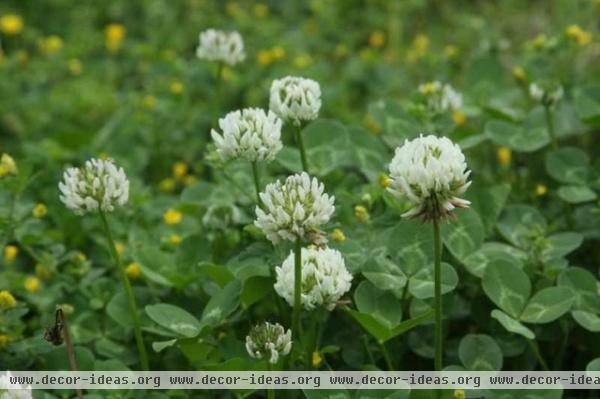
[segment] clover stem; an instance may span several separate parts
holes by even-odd
[[[547,106],[544,106],[546,122],[549,135],[551,140],[552,148],[555,150],[559,149],[558,148],[558,143],[557,141],[555,129],[553,116],[552,111],[549,105],[545,105]]]
[[[218,116],[220,103],[221,91],[222,76],[223,68],[223,63],[218,61],[215,76],[215,98],[214,105],[215,103],[213,119],[215,124],[218,125]]]
[[[252,165],[252,169],[253,175],[256,194],[257,204],[260,208],[261,204],[260,193],[260,180],[257,162],[253,160]]]
[[[68,358],[70,369],[74,372],[78,371],[78,369],[75,352],[74,346],[72,342],[68,325],[63,310],[59,307],[56,312],[56,314],[62,325],[62,331],[67,351]],[[78,399],[83,399],[83,395],[80,388],[76,388],[76,392]]]
[[[302,275],[301,252],[302,247],[301,244],[301,240],[298,236],[296,240],[294,250],[295,259],[294,268],[295,266],[294,275],[294,302],[292,320],[293,333],[296,338],[296,345],[300,345],[302,335],[301,330],[300,316],[301,310],[301,291]]]
[[[275,399],[275,390],[271,388],[270,388],[268,389],[267,390],[267,398],[270,399]],[[269,372],[271,372],[273,371],[272,364],[269,362],[267,362],[267,368]]]
[[[440,227],[439,220],[436,216],[433,220],[434,240],[434,300],[435,322],[435,356],[434,365],[436,371],[442,371],[442,366],[443,341],[442,330],[442,306],[441,283],[441,264],[442,246],[440,234]]]
[[[299,148],[301,159],[302,167],[303,171],[308,172],[308,166],[305,148],[304,146],[302,134],[302,130],[300,125],[298,125],[296,131],[297,140],[297,144]]]
[[[394,367],[390,356],[384,341],[379,343],[380,345],[381,351],[384,357],[388,371],[393,371]]]
[[[538,346],[536,341],[529,339],[527,340],[535,356],[539,363],[545,371],[549,371],[549,368],[546,362],[543,358],[541,354]]]
[[[148,372],[149,368],[148,357],[144,345],[136,303],[132,288],[116,248],[110,227],[106,216],[103,211],[99,211],[100,216],[109,246],[110,251],[116,266],[119,272],[128,302],[129,311],[133,321],[134,333],[140,362],[143,370]]]

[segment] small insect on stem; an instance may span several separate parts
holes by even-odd
[[[63,342],[62,327],[63,329],[62,316],[62,309],[60,308],[56,310],[55,317],[55,323],[53,326],[46,329],[44,335],[44,339],[49,342],[56,346],[60,346]]]

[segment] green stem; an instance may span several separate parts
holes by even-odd
[[[297,128],[296,132],[297,140],[297,144],[299,148],[301,159],[302,167],[303,171],[308,172],[308,166],[305,148],[304,146],[302,134],[302,130],[300,125],[298,125]]]
[[[294,252],[295,258],[295,262],[294,297],[294,301],[292,321],[292,325],[293,329],[292,332],[295,337],[295,344],[300,347],[301,339],[302,336],[300,319],[301,311],[301,291],[302,275],[301,252],[302,247],[300,238],[297,238],[295,244]]]
[[[256,193],[257,205],[260,206],[262,202],[260,198],[260,180],[257,162],[253,160],[252,165],[252,169],[254,181],[255,189]]]
[[[222,78],[223,64],[218,61],[215,76],[215,86],[214,113],[213,118],[215,125],[218,125],[219,111],[221,104],[220,97],[221,99],[221,88]]]
[[[435,217],[433,222],[434,232],[434,299],[435,321],[435,358],[434,365],[436,371],[442,371],[442,366],[443,341],[442,330],[442,306],[441,283],[441,263],[442,245],[441,241],[439,220]]]
[[[380,347],[385,360],[388,371],[393,371],[394,369],[394,367],[390,356],[386,346],[385,343],[386,342],[380,342]]]
[[[536,341],[528,339],[531,348],[539,363],[545,371],[549,371],[549,368],[546,362],[543,358],[539,350],[539,346],[538,346]]]
[[[270,388],[268,389],[267,390],[267,398],[270,399],[275,399],[275,390],[271,388]],[[270,372],[274,371],[270,362],[268,362],[268,371]]]
[[[548,131],[550,137],[551,143],[553,149],[556,150],[558,149],[558,142],[556,136],[554,122],[552,112],[550,108],[550,106],[544,106],[546,120]]]
[[[115,243],[105,213],[99,210],[100,215],[108,242],[110,251],[121,278],[124,289],[127,297],[129,310],[134,324],[134,333],[140,361],[143,371],[149,371],[148,357],[144,345],[136,303],[132,288],[119,255],[116,249]]]

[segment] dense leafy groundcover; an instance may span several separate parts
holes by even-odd
[[[53,324],[56,306],[61,306],[68,320],[80,370],[139,370],[140,365],[128,303],[99,216],[72,214],[59,199],[58,183],[65,167],[82,165],[88,158],[111,158],[124,169],[131,184],[128,203],[107,216],[135,294],[144,342],[152,370],[253,370],[282,369],[343,370],[432,370],[433,362],[434,238],[432,224],[400,217],[413,205],[389,192],[389,166],[395,148],[423,133],[448,137],[464,151],[472,183],[462,197],[472,202],[470,208],[457,210],[440,226],[444,248],[442,270],[444,367],[454,370],[600,370],[600,304],[598,280],[600,225],[600,154],[596,140],[600,125],[600,89],[597,72],[600,50],[597,31],[600,3],[592,0],[518,1],[247,1],[167,0],[90,2],[13,0],[0,3],[0,153],[0,243],[4,249],[0,273],[0,370],[68,370],[65,346],[53,346],[43,338],[45,329]],[[335,196],[335,213],[323,228],[330,248],[339,250],[352,277],[351,289],[330,309],[321,306],[302,313],[308,350],[303,363],[280,357],[275,365],[248,355],[244,342],[253,325],[267,321],[292,327],[292,308],[276,293],[274,268],[283,264],[295,245],[287,240],[273,246],[254,223],[256,200],[251,163],[241,160],[222,161],[209,132],[227,112],[247,107],[268,109],[271,81],[290,75],[317,80],[323,95],[318,118],[301,126],[309,173],[324,183],[325,192]],[[211,28],[239,31],[244,42],[245,60],[233,66],[197,59],[198,32]],[[270,163],[257,163],[261,192],[267,184],[303,170],[293,123],[283,124],[283,147]],[[446,392],[445,397],[526,398],[587,397],[588,392],[535,391]],[[425,398],[432,392],[306,391],[297,397]],[[85,397],[213,397],[215,392],[132,392],[88,393]],[[72,392],[38,391],[35,398],[73,397]],[[222,392],[222,397],[262,396],[264,392]],[[445,84],[451,84],[451,96],[440,102]],[[299,358],[295,343],[289,358]]]

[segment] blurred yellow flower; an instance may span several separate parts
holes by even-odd
[[[129,278],[134,280],[140,278],[141,276],[141,269],[140,264],[136,262],[131,262],[133,263],[128,264],[126,268],[126,273]]]
[[[163,218],[165,223],[171,225],[175,225],[180,223],[183,217],[182,213],[174,209],[170,208],[164,213]]]
[[[430,41],[429,37],[427,35],[423,34],[420,34],[416,35],[413,41],[413,46],[418,53],[422,54],[426,53],[429,47]]]
[[[449,59],[454,59],[457,57],[458,53],[458,49],[456,46],[452,45],[446,45],[444,49],[444,55]]]
[[[37,203],[34,207],[32,211],[32,215],[36,218],[42,218],[47,215],[47,210],[48,212],[46,205],[42,203]]]
[[[82,64],[80,60],[76,58],[69,59],[68,66],[69,71],[72,75],[77,76],[81,74],[82,72]]]
[[[257,61],[260,65],[264,66],[268,66],[269,65],[274,61],[272,55],[271,51],[267,50],[260,50],[257,54]]]
[[[532,44],[534,48],[538,49],[542,49],[546,46],[547,42],[547,38],[545,34],[539,34],[532,40]]]
[[[169,89],[171,93],[175,95],[179,95],[182,93],[183,93],[184,88],[183,84],[179,81],[172,81],[170,84]]]
[[[87,257],[83,252],[79,252],[75,255],[74,260],[80,263],[87,261]]]
[[[39,291],[41,287],[41,283],[39,279],[38,278],[33,276],[30,276],[26,278],[24,282],[24,286],[25,290],[31,293],[34,293]]]
[[[4,349],[8,344],[10,340],[8,336],[7,335],[1,334],[0,337],[0,350]]]
[[[65,315],[69,315],[73,314],[74,310],[74,306],[68,303],[64,303],[60,305],[60,307]]]
[[[51,270],[45,265],[41,263],[39,263],[35,265],[35,272],[36,276],[42,280],[49,280],[51,277]]]
[[[385,43],[386,39],[385,33],[379,30],[377,30],[370,33],[369,38],[369,46],[377,49],[383,47]]]
[[[143,107],[147,109],[151,109],[155,108],[157,100],[155,99],[157,98],[152,95],[148,95],[150,94],[146,95],[142,98],[142,103]]]
[[[453,397],[453,399],[465,399],[466,397],[465,391],[460,389],[456,389],[458,390],[454,390]]]
[[[525,80],[526,76],[525,70],[520,66],[514,66],[512,70],[512,74],[515,79],[516,80],[520,82]]]
[[[4,261],[6,264],[10,264],[14,262],[17,257],[19,253],[19,250],[17,246],[13,245],[6,245],[4,249],[4,253],[3,255]]]
[[[592,39],[591,33],[583,30],[580,26],[574,24],[566,27],[565,33],[569,39],[574,40],[579,46],[584,46],[590,43]]]
[[[243,11],[242,9],[238,3],[234,1],[230,1],[226,3],[225,8],[226,13],[230,16],[234,17],[240,15]]]
[[[391,184],[391,178],[386,174],[381,174],[379,177],[378,181],[380,186],[383,188],[388,188]]]
[[[420,85],[419,88],[420,93],[426,96],[429,96],[434,94],[439,91],[441,87],[438,82],[427,82],[425,83]]]
[[[456,125],[460,126],[465,124],[467,120],[466,114],[463,112],[459,110],[453,112],[452,117],[453,120]]]
[[[535,190],[535,194],[538,196],[544,196],[547,192],[547,187],[543,184],[537,184]]]
[[[293,61],[294,66],[301,69],[305,68],[312,64],[313,61],[311,56],[308,54],[304,53],[296,56]]]
[[[182,238],[180,235],[176,234],[171,234],[169,237],[169,242],[172,246],[176,246],[180,244],[182,240]]]
[[[258,3],[253,6],[252,11],[254,16],[258,18],[264,18],[268,15],[269,11],[269,9],[267,5],[262,3]]]
[[[279,61],[283,59],[284,58],[286,53],[284,48],[280,46],[276,46],[271,49],[272,58],[273,57],[275,61]]]
[[[312,366],[314,367],[318,367],[322,362],[322,358],[319,352],[318,351],[314,351],[312,354]]]
[[[159,184],[159,189],[164,192],[173,192],[176,187],[176,183],[174,179],[170,178],[166,178],[162,180],[161,180]]]
[[[183,178],[183,184],[187,187],[188,187],[194,184],[198,181],[198,178],[196,176],[192,175],[188,175]]]
[[[14,297],[9,291],[5,290],[1,290],[0,293],[0,309],[5,309],[3,310],[11,309],[15,307],[16,307],[17,302]]]
[[[125,251],[125,246],[124,244],[120,242],[116,242],[115,244],[115,248],[118,254],[122,256]]]
[[[18,173],[18,169],[16,163],[13,158],[9,155],[5,153],[4,152],[0,158],[0,177],[6,176],[6,175],[10,174],[15,175]]]
[[[172,167],[172,172],[173,176],[177,178],[181,178],[187,175],[189,170],[189,169],[188,165],[184,162],[176,162]]]
[[[337,242],[342,242],[346,240],[346,237],[344,233],[341,229],[337,228],[333,230],[331,234],[332,239]]]
[[[0,17],[0,31],[7,35],[15,35],[20,34],[24,27],[23,19],[19,15],[13,14],[5,14]]]
[[[101,152],[98,154],[98,158],[102,159],[103,160],[107,160],[111,157],[110,156],[107,152]]]
[[[108,51],[112,53],[116,52],[120,49],[126,34],[126,29],[123,25],[115,23],[110,23],[105,28],[105,45]]]
[[[354,211],[355,215],[361,222],[366,223],[370,221],[370,216],[369,212],[366,207],[365,207],[361,205],[357,205],[354,207]]]
[[[43,53],[47,55],[51,55],[57,53],[63,46],[63,42],[62,38],[56,35],[51,35],[41,40],[40,44],[40,48]]]
[[[503,167],[507,167],[510,165],[512,157],[512,151],[510,148],[504,147],[500,147],[497,151],[497,158],[499,162]]]

